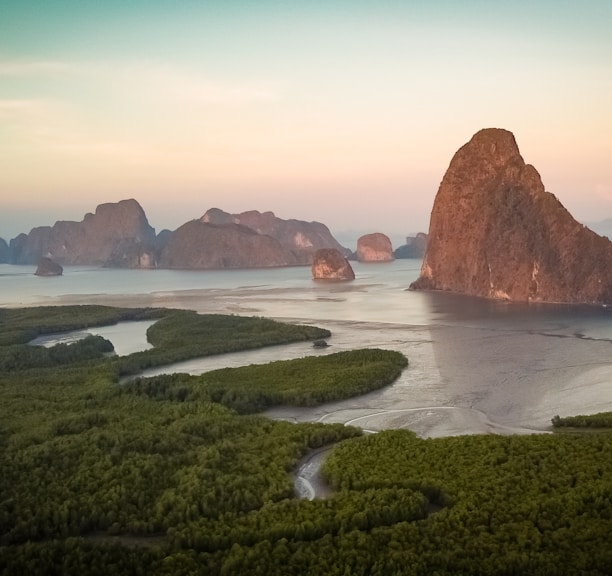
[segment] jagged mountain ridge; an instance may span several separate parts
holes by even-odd
[[[42,258],[50,258],[62,265],[92,265],[125,268],[155,268],[211,269],[310,265],[316,249],[329,247],[345,251],[335,239],[327,227],[321,223],[279,219],[271,212],[252,211],[233,215],[218,209],[208,210],[201,219],[189,221],[174,231],[162,230],[158,236],[149,224],[143,209],[135,199],[99,205],[94,214],[86,214],[82,222],[58,221],[52,226],[35,227],[27,234],[21,234],[11,241],[8,250],[11,262],[17,264],[36,264]]]
[[[231,223],[248,227],[258,233],[273,237],[284,247],[292,252],[296,259],[297,263],[306,265],[312,263],[314,253],[319,249],[326,248],[334,248],[345,254],[346,250],[333,236],[328,227],[318,221],[309,222],[293,219],[284,220],[275,216],[273,212],[268,211],[263,213],[255,210],[248,211],[236,214],[229,214],[217,208],[209,209],[202,217],[200,221],[215,224],[227,224]]]
[[[58,221],[52,226],[44,226],[33,228],[28,234],[22,233],[10,242],[10,250],[11,262],[17,264],[35,264],[43,257],[48,257],[62,265],[92,265],[131,268],[155,266],[155,230],[150,226],[141,205],[134,198],[114,203],[99,204],[94,213],[87,213],[82,221]]]

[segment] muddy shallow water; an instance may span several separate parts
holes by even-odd
[[[402,351],[411,363],[396,382],[382,390],[356,398],[312,408],[278,408],[265,412],[269,417],[300,421],[345,422],[373,431],[389,428],[408,428],[425,437],[485,432],[508,433],[546,432],[553,416],[612,410],[612,310],[600,308],[511,304],[450,295],[406,291],[406,287],[418,275],[419,261],[397,261],[388,265],[355,265],[356,281],[335,283],[313,282],[307,268],[242,271],[179,272],[167,271],[134,271],[67,268],[62,279],[48,279],[48,284],[20,273],[13,277],[9,266],[0,286],[0,304],[10,306],[26,305],[99,303],[120,306],[159,306],[188,308],[198,311],[263,316],[318,325],[333,332],[327,349],[315,349],[307,342],[197,360],[169,367],[163,371],[202,372],[225,366],[235,366],[364,347],[386,348]],[[68,287],[75,287],[75,293],[66,293]]]
[[[425,437],[475,433],[526,433],[548,431],[552,416],[612,410],[612,343],[607,340],[588,340],[577,337],[560,337],[556,334],[485,327],[439,325],[430,327],[377,323],[321,321],[315,323],[332,331],[330,346],[324,350],[314,348],[307,342],[189,361],[172,366],[146,371],[145,375],[168,372],[185,372],[197,374],[222,367],[255,364],[316,354],[325,354],[361,347],[377,347],[402,351],[408,358],[410,364],[392,385],[359,397],[311,408],[279,407],[264,412],[268,417],[296,421],[341,422],[374,431],[389,428],[408,428]]]

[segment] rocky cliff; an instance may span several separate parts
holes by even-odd
[[[269,236],[277,240],[284,248],[292,253],[297,264],[310,264],[316,251],[322,248],[334,248],[345,254],[345,249],[337,242],[325,224],[317,222],[309,222],[292,219],[286,220],[276,217],[273,212],[268,211],[262,213],[254,210],[235,214],[230,214],[219,209],[214,208],[209,210],[202,216],[201,221],[205,223],[219,225],[235,224],[248,227],[260,234]]]
[[[257,232],[248,227],[233,223],[214,224],[200,220],[193,220],[181,226],[170,235],[161,251],[159,262],[159,268],[194,269],[251,268],[286,266],[297,265],[299,262],[293,253],[282,246],[277,239]]]
[[[143,210],[136,200],[124,200],[117,203],[110,203],[99,205],[94,214],[86,214],[82,222],[66,221],[58,221],[52,227],[45,226],[32,229],[29,234],[21,234],[10,242],[11,261],[16,264],[35,264],[43,257],[48,257],[63,265],[96,265],[112,267],[153,267],[155,263],[155,231],[149,224]]]
[[[313,279],[340,280],[353,280],[355,276],[353,269],[345,256],[338,249],[320,249],[315,253],[311,267],[312,275]]]
[[[373,233],[359,237],[357,243],[357,259],[361,262],[388,262],[394,260],[392,245],[389,237],[381,233]]]
[[[534,167],[524,162],[512,133],[499,129],[486,129],[479,132],[455,154],[440,185],[431,214],[428,245],[419,279],[410,286],[415,289],[447,290],[491,298],[502,298],[511,300],[600,304],[612,304],[612,243],[575,221],[554,195],[545,191],[540,176]]]
[[[3,263],[7,263],[10,261],[10,257],[9,246],[6,241],[2,238],[0,238],[0,264]]]

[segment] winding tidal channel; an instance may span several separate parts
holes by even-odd
[[[586,338],[582,335],[564,334],[565,328],[557,326],[539,330],[527,330],[504,326],[408,326],[401,324],[343,321],[311,322],[332,331],[328,349],[316,349],[309,343],[299,343],[193,360],[144,372],[145,376],[168,372],[199,374],[222,367],[248,365],[357,348],[374,347],[399,350],[409,358],[409,365],[395,382],[389,386],[362,396],[313,407],[276,407],[263,412],[268,418],[299,422],[337,422],[360,427],[367,432],[398,428],[410,429],[422,437],[485,433],[508,434],[547,433],[551,428],[550,420],[555,414],[566,415],[612,410],[612,361],[609,361],[612,344],[607,338]],[[318,475],[318,469],[327,452],[323,450],[313,452],[300,462],[296,476],[296,492],[303,497],[325,497],[328,491]]]
[[[418,274],[420,261],[400,261],[387,265],[355,265],[356,281],[349,283],[316,283],[309,278],[309,270],[297,269],[192,272],[154,271],[65,270],[64,276],[43,285],[50,295],[35,294],[31,278],[20,274],[6,276],[1,300],[3,305],[19,306],[27,295],[27,304],[103,304],[121,306],[187,308],[203,313],[255,315],[316,325],[332,331],[328,349],[314,349],[308,342],[194,360],[144,373],[181,372],[196,374],[223,367],[245,365],[360,348],[383,348],[401,351],[409,360],[409,365],[392,385],[363,396],[310,408],[278,407],[264,413],[270,418],[294,421],[342,422],[373,432],[391,428],[406,428],[423,437],[484,433],[511,434],[548,432],[551,417],[612,411],[612,310],[598,308],[494,302],[447,294],[411,292],[405,289]],[[322,453],[305,462],[301,493],[318,494],[311,472]],[[69,294],[55,281],[79,286],[81,293]],[[110,338],[118,349],[120,332]],[[101,294],[104,283],[113,289]],[[145,279],[148,292],[142,293]]]

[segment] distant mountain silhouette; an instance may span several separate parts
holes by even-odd
[[[239,214],[230,214],[218,209],[211,209],[200,218],[186,223],[173,232],[164,229],[156,238],[154,229],[150,226],[143,210],[135,199],[99,205],[94,214],[86,214],[82,222],[58,221],[52,226],[35,227],[27,234],[20,234],[5,248],[6,260],[18,264],[36,264],[43,258],[49,258],[61,265],[91,265],[126,268],[159,268],[208,269],[310,265],[317,249],[332,248],[345,252],[344,248],[336,241],[326,226],[321,223],[279,219],[271,212],[250,211]],[[0,259],[3,255],[3,248],[0,242]]]
[[[16,264],[36,264],[45,256],[62,265],[92,265],[134,268],[155,266],[155,231],[149,224],[142,208],[136,200],[131,199],[114,203],[100,204],[94,213],[88,213],[81,222],[67,221],[58,221],[52,226],[34,227],[29,234],[20,234],[10,242],[10,253],[11,261]]]

